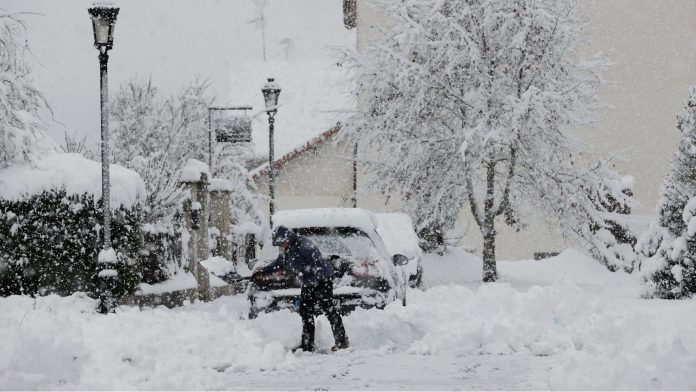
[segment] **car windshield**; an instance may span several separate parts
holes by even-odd
[[[308,228],[300,228],[294,230],[299,234],[304,236],[312,241],[320,250],[325,256],[332,255],[337,255],[348,260],[354,260],[370,258],[374,258],[377,251],[371,239],[361,230],[349,227],[335,227],[331,228],[321,227],[310,227]]]

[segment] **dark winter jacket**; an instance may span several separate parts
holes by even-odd
[[[260,270],[260,272],[265,274],[270,273],[281,268],[294,272],[299,276],[303,287],[315,287],[320,281],[331,280],[333,277],[333,269],[332,264],[323,257],[319,249],[308,239],[297,234],[282,225],[275,229],[273,236],[273,245],[279,246],[284,242],[288,242],[289,246],[287,250],[279,255],[275,261]]]

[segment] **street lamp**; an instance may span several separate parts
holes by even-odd
[[[112,289],[117,277],[115,269],[115,254],[112,249],[111,242],[111,219],[110,196],[109,161],[108,98],[108,79],[107,74],[108,52],[113,46],[113,37],[114,25],[119,11],[118,7],[96,6],[88,9],[89,14],[92,20],[94,36],[94,45],[99,50],[100,77],[101,131],[102,190],[102,200],[103,228],[104,236],[103,249],[99,256],[99,262],[101,269],[99,275],[100,283],[100,299],[99,312],[106,313],[111,311],[115,305]]]
[[[274,163],[274,118],[277,112],[278,98],[281,90],[278,84],[274,82],[274,78],[268,78],[266,83],[262,89],[266,110],[269,120],[269,195],[270,199],[269,208],[269,224],[272,231],[273,227],[272,218],[275,210],[274,187],[275,177],[273,161]]]

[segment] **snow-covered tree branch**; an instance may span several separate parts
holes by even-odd
[[[600,58],[582,62],[578,50],[584,24],[576,1],[568,0],[406,0],[402,2],[383,2],[394,23],[371,48],[361,53],[347,53],[346,62],[355,66],[360,110],[344,127],[352,140],[359,143],[378,186],[387,191],[398,192],[421,228],[433,222],[451,224],[460,208],[468,207],[483,236],[484,281],[491,281],[497,278],[495,249],[497,220],[501,219],[518,230],[525,228],[518,212],[529,206],[559,219],[564,234],[577,242],[594,256],[611,266],[624,263],[605,236],[597,236],[606,223],[601,214],[607,210],[590,197],[620,179],[603,164],[594,165],[597,159],[584,153],[581,145],[568,131],[591,125],[600,79],[597,73],[603,62]],[[611,196],[628,204],[629,195],[619,192]]]
[[[208,83],[197,80],[184,87],[178,95],[170,97],[162,97],[150,80],[132,80],[124,83],[112,101],[112,126],[113,160],[139,173],[145,182],[147,190],[146,206],[144,216],[146,222],[152,223],[171,218],[183,197],[178,184],[181,170],[187,160],[192,158],[208,162],[208,106],[214,101],[207,95]],[[244,147],[226,146],[215,149],[213,159],[214,177],[228,179],[234,182],[238,191],[232,195],[232,204],[238,221],[250,220],[261,222],[253,203],[254,195],[243,163],[248,153]]]
[[[670,165],[670,169],[662,184],[661,195],[657,208],[658,216],[657,220],[643,236],[638,245],[642,258],[641,266],[647,285],[648,295],[666,298],[680,298],[689,297],[696,293],[696,87],[692,86],[689,91],[689,95],[678,117],[678,126],[681,136],[677,149]]]
[[[27,49],[26,44],[26,28],[22,21],[16,15],[4,13],[0,8],[0,168],[5,167],[13,161],[25,160],[30,158],[40,144],[46,141],[47,136],[43,132],[45,125],[39,115],[41,111],[50,109],[43,95],[32,83],[30,77],[30,69],[24,58],[24,54]]]

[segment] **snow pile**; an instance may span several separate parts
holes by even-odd
[[[235,265],[223,257],[210,257],[212,258],[202,261],[201,260],[201,265],[207,270],[214,275],[220,277],[226,275],[226,274],[235,272]]]
[[[417,389],[460,389],[465,386],[483,389],[495,384],[509,390],[515,376],[504,371],[480,376],[490,384],[467,384],[467,376],[486,361],[497,367],[516,362],[525,386],[538,385],[546,389],[694,389],[696,385],[696,337],[691,328],[696,320],[696,301],[643,300],[633,294],[638,282],[604,269],[593,271],[585,257],[571,251],[541,262],[500,262],[500,271],[506,282],[482,285],[473,281],[480,280],[481,260],[454,247],[443,257],[427,255],[424,280],[432,285],[426,291],[409,290],[407,308],[396,302],[383,309],[357,310],[344,318],[352,350],[327,356],[292,354],[288,349],[298,343],[301,327],[299,316],[286,310],[261,315],[252,321],[245,318],[249,308],[244,296],[223,297],[210,303],[196,303],[170,310],[165,308],[143,309],[121,307],[117,313],[106,316],[95,314],[96,301],[76,295],[66,298],[52,296],[36,298],[12,297],[0,299],[0,327],[5,338],[0,346],[0,385],[12,389],[309,389],[319,377],[332,389],[349,389],[339,380],[344,372],[352,372],[349,382],[366,375],[370,381],[368,389],[393,389],[418,379]],[[316,347],[323,352],[334,344],[328,320],[319,316],[317,323]],[[619,286],[620,290],[597,290],[599,284]],[[462,267],[448,271],[458,260]],[[349,367],[336,368],[341,362]],[[437,265],[444,271],[434,272]]]
[[[11,200],[17,200],[29,195],[36,195],[48,190],[64,188],[68,194],[92,194],[96,199],[101,198],[102,186],[101,163],[93,161],[75,153],[61,154],[56,153],[47,155],[29,162],[15,165],[0,171],[0,198]],[[135,172],[120,166],[112,164],[110,168],[110,190],[112,207],[124,206],[129,207],[142,201],[145,196],[145,185],[139,175]]]
[[[168,279],[160,283],[154,284],[140,283],[139,287],[141,294],[159,294],[178,291],[182,290],[193,289],[197,287],[197,283],[193,274],[181,271],[175,274]]]
[[[197,182],[201,180],[201,176],[204,174],[209,181],[211,177],[208,165],[198,160],[193,159],[189,159],[182,169],[180,180],[182,182]]]
[[[423,287],[427,288],[439,285],[461,284],[477,284],[481,281],[482,275],[482,262],[480,258],[457,247],[448,247],[446,253],[441,256],[433,253],[424,253],[422,261],[424,271],[423,278]]]
[[[500,273],[500,280],[518,283],[537,284],[549,284],[562,278],[587,287],[594,287],[599,290],[606,290],[628,288],[633,291],[633,295],[639,295],[639,277],[620,271],[612,273],[604,266],[590,257],[573,249],[569,249],[554,257],[542,260],[506,261],[499,263]]]
[[[250,371],[281,369],[293,370],[296,360],[276,339],[270,339],[241,319],[242,297],[237,297],[213,304],[200,304],[172,310],[160,307],[154,309],[120,308],[118,314],[103,316],[93,313],[97,301],[77,296],[65,298],[50,296],[35,300],[24,297],[8,297],[0,302],[4,338],[0,350],[0,384],[5,389],[117,389],[209,390],[234,388],[232,378]]]
[[[101,264],[110,264],[108,263],[114,264],[118,262],[118,259],[116,251],[112,248],[111,247],[105,250],[104,249],[99,252],[98,258],[98,262]]]

